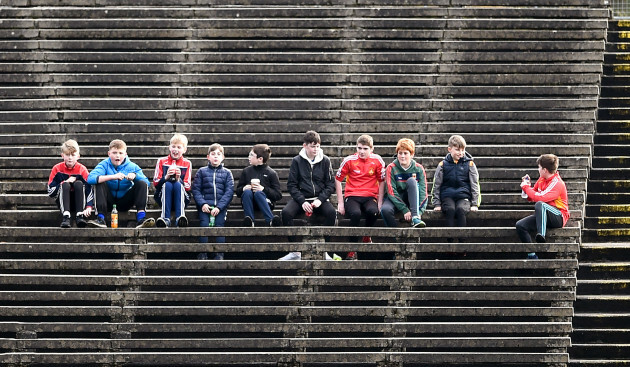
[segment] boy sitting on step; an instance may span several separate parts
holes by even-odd
[[[135,206],[137,211],[136,217],[137,223],[137,228],[149,228],[155,226],[155,219],[146,217],[146,208],[148,197],[148,189],[150,182],[138,165],[129,160],[127,153],[127,145],[123,140],[115,139],[109,143],[108,158],[102,161],[89,173],[87,182],[95,188],[95,202],[97,218],[87,223],[92,227],[107,228],[105,218],[107,213],[112,210],[115,203],[118,211],[127,211]]]
[[[522,196],[531,202],[535,202],[535,213],[516,222],[516,229],[521,242],[526,243],[532,243],[530,232],[536,232],[536,242],[541,243],[546,242],[546,232],[547,228],[561,228],[565,226],[569,218],[568,196],[566,187],[562,179],[557,171],[559,163],[558,157],[552,154],[544,154],[539,157],[536,162],[538,166],[539,178],[532,189],[528,174],[524,176],[520,185],[522,190]],[[537,258],[536,253],[529,253],[528,258],[533,259]]]
[[[47,187],[48,195],[54,199],[62,213],[63,218],[61,224],[61,228],[67,228],[71,227],[71,213],[76,213],[75,219],[77,227],[81,228],[86,227],[87,223],[86,219],[91,215],[93,203],[91,187],[87,182],[88,172],[85,166],[78,162],[80,156],[78,143],[74,140],[70,139],[63,143],[61,147],[61,155],[64,161],[55,165],[51,170]]]
[[[426,178],[425,170],[422,165],[416,162],[413,158],[415,154],[415,144],[412,139],[404,138],[398,141],[396,148],[396,154],[397,158],[387,166],[385,176],[386,195],[384,198],[381,210],[381,214],[387,227],[397,227],[397,222],[395,216],[395,212],[402,212],[404,220],[411,223],[411,226],[415,228],[422,228],[427,225],[420,219],[426,208],[428,200]]]
[[[244,227],[254,227],[254,208],[258,208],[262,212],[267,225],[272,226],[280,226],[282,223],[279,216],[273,214],[273,210],[276,202],[282,198],[281,189],[277,173],[267,163],[271,155],[271,148],[266,144],[258,144],[253,146],[249,154],[248,158],[250,165],[243,170],[240,176],[238,184],[235,191],[237,196],[241,198],[242,206],[244,210]]]
[[[191,191],[197,207],[199,215],[200,227],[224,227],[227,217],[228,208],[233,198],[234,190],[234,182],[232,172],[223,166],[224,154],[224,148],[219,144],[215,143],[209,147],[207,156],[208,162],[207,166],[203,167],[198,170],[194,179]],[[200,260],[208,260],[208,253],[199,253],[197,257]],[[215,253],[213,259],[218,260],[224,260],[224,253]],[[216,243],[225,243],[225,237],[216,237]],[[199,239],[199,243],[208,243],[208,238],[204,236]]]
[[[432,202],[435,211],[442,211],[446,218],[446,227],[465,227],[467,223],[466,217],[469,212],[478,210],[481,200],[478,170],[471,155],[465,151],[466,142],[461,135],[452,135],[448,141],[448,153],[435,170],[432,191]],[[449,242],[453,242],[453,238],[448,238]]]
[[[156,221],[156,227],[169,227],[172,225],[178,227],[187,227],[188,221],[185,215],[185,209],[190,201],[190,196],[188,192],[191,190],[192,166],[191,162],[183,156],[187,149],[188,140],[183,134],[176,134],[170,139],[169,146],[169,155],[165,157],[158,159],[155,170],[153,181],[156,190],[154,196],[156,202],[160,204],[162,209],[161,216]],[[171,211],[173,208],[175,212],[175,222],[171,224]]]

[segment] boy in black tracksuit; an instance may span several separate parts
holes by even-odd
[[[249,161],[250,165],[243,170],[239,179],[238,185],[235,191],[237,195],[241,200],[245,215],[244,222],[244,226],[249,227],[254,227],[254,208],[257,207],[263,214],[264,218],[268,225],[277,226],[281,225],[281,220],[277,215],[273,215],[273,210],[276,201],[280,200],[282,196],[280,185],[277,173],[266,164],[271,155],[271,148],[266,144],[258,144],[253,146],[249,154]]]
[[[292,159],[287,186],[291,198],[282,211],[282,223],[286,226],[292,226],[294,218],[299,214],[304,213],[308,216],[313,215],[319,215],[325,218],[324,225],[329,226],[334,226],[336,222],[336,210],[329,200],[330,196],[335,190],[335,179],[330,160],[321,150],[321,139],[318,133],[314,131],[307,131],[303,139],[303,147],[299,154]],[[292,252],[286,260],[299,260],[298,253]]]

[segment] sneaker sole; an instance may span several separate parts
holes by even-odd
[[[88,227],[93,228],[107,228],[107,226],[106,225],[90,222],[88,222]]]
[[[159,228],[166,228],[167,226],[167,225],[166,221],[161,218],[155,221],[155,226]]]
[[[135,228],[151,228],[155,226],[155,219],[151,218],[146,219],[141,225],[140,225]]]

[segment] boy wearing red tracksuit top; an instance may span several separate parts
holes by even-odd
[[[538,171],[540,176],[532,189],[530,179],[528,175],[524,176],[521,183],[522,193],[525,198],[529,201],[536,202],[535,207],[535,214],[519,220],[516,224],[516,229],[521,242],[527,243],[531,242],[530,232],[536,232],[536,242],[541,243],[546,242],[545,236],[547,228],[562,228],[567,222],[569,218],[568,196],[566,187],[557,170],[559,163],[558,157],[552,154],[544,154],[537,159]],[[528,258],[538,258],[534,253],[529,253]]]
[[[367,228],[374,226],[383,203],[385,166],[384,162],[380,156],[373,153],[373,138],[368,135],[361,135],[357,141],[357,153],[345,158],[337,172],[335,184],[338,203],[338,210],[341,215],[349,215],[351,226],[358,226],[362,215],[365,215]],[[363,236],[363,243],[371,243],[371,237]],[[345,197],[341,182],[346,181],[345,190]],[[350,252],[347,257],[356,257],[356,253]],[[350,239],[358,242],[358,237],[354,237]]]
[[[78,143],[74,140],[70,139],[63,143],[61,155],[64,161],[59,163],[53,167],[49,176],[47,188],[48,195],[55,200],[62,213],[63,218],[61,224],[61,228],[67,228],[71,227],[71,213],[76,212],[76,226],[81,228],[86,227],[87,223],[86,218],[90,216],[93,208],[93,200],[91,187],[87,182],[88,172],[85,166],[78,162],[80,156]]]
[[[157,160],[153,181],[156,190],[154,196],[156,202],[160,204],[162,208],[161,216],[156,220],[156,227],[167,227],[171,226],[171,210],[174,209],[175,213],[175,222],[172,224],[178,227],[187,227],[188,221],[185,215],[185,207],[190,203],[190,195],[192,175],[192,165],[190,161],[183,156],[187,149],[188,140],[183,134],[175,134],[171,139],[169,145],[169,155]]]

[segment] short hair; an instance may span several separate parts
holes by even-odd
[[[271,151],[270,147],[266,144],[257,144],[252,147],[252,151],[256,154],[257,157],[262,157],[263,159],[263,163],[267,162],[271,155]]]
[[[559,165],[559,160],[557,156],[553,154],[544,154],[537,158],[536,164],[546,169],[550,174],[554,174],[557,170]]]
[[[365,134],[360,136],[359,137],[357,140],[357,144],[360,144],[370,146],[368,147],[373,148],[373,138],[369,135]]]
[[[312,130],[306,132],[303,138],[303,143],[308,145],[309,144],[313,143],[317,144],[321,144],[321,140],[320,135],[316,132]]]
[[[171,138],[169,143],[172,144],[180,143],[185,147],[187,147],[188,141],[187,137],[185,135],[181,134],[176,134]]]
[[[126,152],[127,147],[126,143],[122,140],[118,139],[114,139],[116,140],[112,140],[109,145],[109,150],[114,149],[125,150]]]
[[[398,141],[396,148],[396,153],[397,153],[401,150],[405,150],[410,152],[412,156],[415,154],[415,144],[413,140],[407,138],[403,138]]]
[[[216,143],[215,143],[211,145],[208,150],[208,155],[212,152],[216,150],[219,150],[223,155],[224,153],[224,149],[220,144]]]
[[[66,141],[61,145],[61,150],[63,154],[70,155],[76,152],[78,155],[80,150],[77,141],[73,140],[74,139],[70,139]]]
[[[466,148],[466,142],[464,138],[460,135],[453,135],[449,138],[448,142],[448,146],[451,147],[461,148],[460,149]]]

